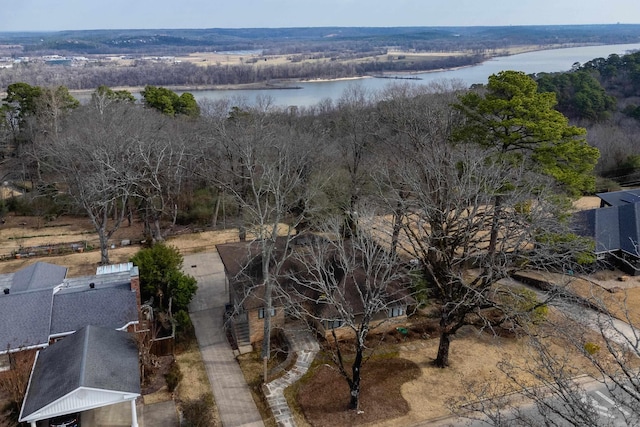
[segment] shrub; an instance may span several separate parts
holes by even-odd
[[[184,419],[183,425],[187,427],[210,427],[213,423],[212,410],[214,406],[214,401],[211,393],[205,393],[200,398],[187,401],[181,405]]]
[[[174,391],[182,379],[184,375],[181,373],[179,365],[174,361],[171,365],[169,371],[165,376],[166,384],[167,382],[167,387],[170,392]]]
[[[599,352],[600,350],[600,346],[596,344],[591,342],[588,342],[584,344],[584,349],[589,355],[593,355]]]
[[[194,329],[189,315],[187,311],[183,310],[179,310],[174,316],[174,319],[176,323],[176,337],[177,341],[182,342],[186,342],[190,340],[194,335]]]
[[[545,304],[541,304],[538,300],[535,292],[529,289],[523,288],[508,293],[502,297],[502,302],[509,311],[522,322],[536,325],[544,321],[548,315],[549,307]]]

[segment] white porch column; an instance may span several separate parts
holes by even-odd
[[[136,404],[136,400],[134,399],[133,399],[129,402],[131,402],[131,418],[132,420],[131,427],[138,427],[137,416]]]
[[[31,421],[30,424],[31,427],[36,427],[36,421]]]

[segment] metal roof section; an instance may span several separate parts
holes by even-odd
[[[129,263],[124,263],[108,265],[98,266],[96,271],[96,275],[100,275],[113,273],[130,272],[134,267],[132,262],[127,262]]]
[[[640,203],[633,203],[629,204],[617,205],[582,211],[576,213],[576,225],[577,231],[583,235],[589,236],[594,238],[596,246],[595,250],[596,254],[600,253],[613,252],[620,250],[639,257],[640,255],[636,246],[640,241]]]
[[[66,414],[83,411],[124,401],[134,401],[140,394],[140,387],[137,344],[128,333],[94,326],[88,326],[40,351],[34,366],[20,416],[20,421],[31,422]]]
[[[71,289],[85,290],[91,288],[92,284],[94,288],[101,288],[118,286],[126,283],[130,283],[131,275],[129,271],[122,272],[118,272],[98,275],[77,277],[65,279],[61,288],[60,291]]]

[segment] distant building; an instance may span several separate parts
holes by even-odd
[[[636,275],[640,274],[640,189],[596,194],[601,200],[601,208],[580,211],[575,214],[576,231],[581,235],[593,238],[595,245],[595,254],[598,260],[617,266],[629,274]]]

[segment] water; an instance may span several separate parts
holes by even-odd
[[[478,83],[486,83],[489,75],[505,70],[523,71],[528,74],[543,72],[560,72],[570,70],[575,62],[584,63],[596,58],[606,58],[612,54],[623,54],[640,49],[640,43],[633,44],[594,46],[537,51],[504,57],[495,58],[478,65],[460,69],[414,74],[422,80],[394,80],[374,78],[364,78],[355,80],[360,85],[366,90],[375,92],[383,89],[393,82],[405,82],[409,84],[423,85],[434,81],[451,80],[458,80],[469,86]],[[268,97],[276,105],[281,107],[296,106],[312,106],[325,99],[338,100],[348,86],[354,84],[354,80],[339,80],[339,81],[305,82],[294,83],[302,89],[227,90],[213,90],[191,91],[197,101],[207,99],[212,100],[233,99],[251,104],[255,104],[259,98]]]

